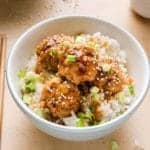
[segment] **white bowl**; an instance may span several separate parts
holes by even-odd
[[[145,18],[149,18],[150,20],[150,1],[148,0],[130,0],[131,6],[135,12]]]
[[[83,16],[68,16],[64,17],[56,18],[46,20],[39,23],[35,25],[28,30],[21,36],[13,47],[9,56],[7,67],[7,76],[8,86],[11,94],[14,100],[19,107],[37,127],[46,133],[55,137],[63,139],[68,140],[80,141],[93,139],[98,138],[110,133],[120,126],[123,122],[129,118],[134,111],[135,111],[142,101],[148,89],[150,73],[149,70],[149,65],[147,57],[143,49],[136,39],[133,36],[123,29],[117,26],[96,18]],[[38,42],[46,36],[58,33],[71,34],[82,33],[80,32],[89,33],[100,32],[103,34],[113,38],[117,40],[120,44],[122,49],[126,50],[127,56],[127,60],[129,68],[129,72],[135,81],[136,92],[136,96],[135,100],[129,109],[119,117],[101,125],[89,127],[80,128],[72,127],[68,127],[56,124],[43,119],[39,117],[30,110],[22,101],[20,97],[20,90],[18,86],[18,81],[17,74],[18,70],[24,66],[28,60]]]

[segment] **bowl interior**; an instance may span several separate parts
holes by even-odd
[[[79,33],[91,33],[100,32],[103,34],[115,39],[120,43],[121,49],[125,50],[127,54],[127,58],[129,73],[133,78],[135,81],[136,93],[136,97],[142,97],[143,93],[146,91],[149,79],[149,69],[147,59],[144,52],[142,48],[133,37],[121,29],[114,26],[106,22],[92,18],[86,17],[64,17],[66,18],[61,18],[53,20],[48,20],[44,22],[38,24],[29,29],[17,42],[14,46],[11,53],[8,61],[7,76],[9,78],[8,81],[11,86],[11,92],[15,93],[15,95],[20,95],[20,90],[18,84],[18,80],[17,73],[19,69],[24,67],[24,66],[27,62],[32,54],[33,51],[38,43],[39,42],[44,38],[49,35],[62,33],[72,35]],[[137,99],[139,102],[136,103],[140,103],[141,99]],[[18,101],[21,99],[17,99]]]

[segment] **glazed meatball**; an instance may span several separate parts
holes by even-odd
[[[50,53],[51,49],[47,49],[42,53],[44,54],[41,54],[38,58],[35,69],[35,72],[39,74],[40,73],[47,71],[52,71],[56,72],[57,70],[58,60],[58,56],[56,55],[50,55]],[[54,51],[56,52],[55,48],[53,51],[54,53]]]
[[[37,63],[35,69],[36,73],[40,73],[46,70],[47,71],[54,71],[56,72],[58,68],[59,57],[61,57],[61,55],[63,52],[63,51],[67,49],[67,46],[65,46],[64,41],[67,41],[71,43],[75,40],[72,37],[61,34],[62,35],[54,35],[46,38],[37,46],[36,50],[36,54],[38,58]]]
[[[99,69],[94,82],[96,86],[98,86],[104,93],[106,97],[104,98],[109,98],[115,94],[119,92],[123,89],[124,85],[133,83],[132,82],[132,79],[128,77],[126,73],[121,68],[121,67],[117,61],[110,58],[104,60],[102,59],[99,63]]]
[[[67,51],[64,56],[60,58],[59,64],[58,67],[58,71],[59,75],[65,77],[72,82],[77,85],[86,81],[92,81],[94,80],[97,73],[97,68],[96,70],[97,64],[97,56],[94,49],[88,47],[82,46],[78,46],[73,48],[72,48]]]
[[[62,81],[58,78],[55,78],[50,81],[48,81],[42,92],[41,101],[45,101],[46,103],[46,105],[50,112],[53,117],[57,118],[61,118],[66,117],[70,115],[71,115],[72,110],[73,112],[77,112],[79,108],[80,93],[77,87],[71,83],[70,83],[66,81]]]

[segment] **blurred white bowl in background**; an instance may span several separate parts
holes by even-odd
[[[138,14],[142,16],[142,17],[149,18],[150,18],[150,0],[130,0],[132,9]]]

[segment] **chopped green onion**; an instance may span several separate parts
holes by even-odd
[[[94,46],[96,50],[99,50],[100,49],[100,45],[99,44],[95,44],[95,46]]]
[[[88,110],[85,115],[87,115],[85,117],[91,120],[93,115],[91,111],[89,110]]]
[[[68,55],[66,59],[68,62],[76,62],[76,55]]]
[[[78,118],[83,119],[90,119],[91,120],[93,115],[89,109],[86,113],[80,112],[77,114]]]
[[[26,74],[26,70],[20,70],[18,73],[18,77],[20,78],[24,78]]]
[[[85,118],[85,114],[83,112],[79,112],[77,115],[79,119],[80,118],[81,120],[81,118]]]
[[[97,125],[101,122],[99,122],[95,120],[93,121],[93,125]]]
[[[50,53],[49,51],[50,56],[54,56],[54,50],[52,49],[50,49]]]
[[[128,88],[131,95],[134,96],[135,94],[135,93],[133,85],[130,85]]]
[[[49,51],[50,56],[55,56],[59,55],[58,52],[58,50],[54,49],[50,49],[50,53]]]
[[[100,98],[100,94],[97,92],[99,92],[99,88],[98,88],[95,86],[91,88],[91,91],[90,89],[92,99],[98,101]]]
[[[32,72],[27,72],[25,76],[24,77],[24,84],[22,88],[23,93],[28,93],[35,92],[36,87],[36,83],[42,81],[42,78],[38,75]]]
[[[95,86],[91,88],[90,92],[93,93],[98,93],[99,92],[99,88]]]
[[[99,122],[99,124],[103,124],[107,121],[103,120]]]
[[[27,74],[25,78],[25,82],[32,82],[30,81],[35,82],[43,80],[42,79],[39,75],[35,74]]]
[[[34,76],[33,80],[36,82],[41,81],[42,81],[42,77],[38,76]]]
[[[99,101],[100,99],[100,94],[99,93],[95,93],[91,95],[91,96],[94,101]]]
[[[25,92],[30,93],[31,92],[35,92],[35,87],[36,89],[35,84],[35,82],[33,81],[28,81],[30,82],[26,82],[25,85]]]
[[[58,49],[52,49],[54,48],[50,49],[49,54],[51,56],[56,56],[57,57],[61,55],[61,51]]]
[[[23,102],[28,105],[30,105],[32,102],[32,97],[30,96],[31,95],[25,94],[23,96]]]
[[[125,94],[122,90],[122,92],[119,92],[117,95],[118,102],[121,104],[123,104],[125,98]]]
[[[85,122],[84,119],[80,119],[76,122],[76,126],[79,127],[84,127],[85,126]]]
[[[47,112],[46,112],[43,110],[39,108],[38,107],[35,111],[36,114],[41,117],[44,118],[48,115]]]
[[[111,65],[107,64],[103,64],[102,67],[103,71],[106,72],[110,72],[111,70]]]
[[[111,150],[118,150],[119,148],[118,143],[116,141],[112,141],[111,144]]]
[[[95,42],[91,41],[89,41],[88,44],[89,47],[94,48],[95,48]]]
[[[87,41],[86,40],[84,36],[77,35],[79,36],[76,36],[75,42],[83,44]]]
[[[88,46],[96,50],[99,50],[100,49],[100,45],[96,43],[93,41],[89,41],[88,44]]]

